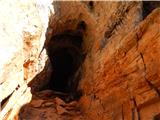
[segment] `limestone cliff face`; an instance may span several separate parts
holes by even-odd
[[[7,0],[1,1],[0,14],[0,33],[1,37],[0,44],[0,74],[1,78],[0,83],[0,100],[2,104],[0,119],[18,119],[37,120],[41,119],[52,120],[56,119],[97,120],[145,120],[160,119],[160,51],[160,12],[159,3],[150,3],[152,11],[146,8],[142,2],[100,2],[96,1],[74,2],[58,2],[38,0],[38,1],[16,1],[12,2]],[[71,96],[66,97],[66,93],[55,92],[53,88],[49,87],[52,82],[50,82],[52,77],[56,76],[56,71],[53,64],[56,60],[55,56],[59,57],[59,48],[68,48],[64,51],[71,51],[71,58],[80,53],[85,56],[80,65],[79,69],[74,73],[75,75],[68,78],[74,80],[80,75],[78,85],[76,89],[81,92],[81,96],[77,99],[67,102],[73,94],[71,90]],[[63,36],[74,36],[74,40],[69,40]],[[70,83],[70,87],[75,87]],[[75,57],[76,61],[80,59]],[[72,69],[68,67],[66,70]],[[78,46],[73,46],[74,43]],[[47,49],[47,55],[45,51]],[[27,105],[22,106],[27,103]]]

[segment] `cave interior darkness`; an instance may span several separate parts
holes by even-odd
[[[81,31],[76,32],[74,31],[69,30],[60,34],[52,36],[52,37],[48,45],[48,47],[47,52],[53,69],[51,77],[48,85],[51,90],[63,93],[70,95],[71,94],[75,96],[79,96],[77,92],[78,83],[82,76],[80,68],[81,68],[84,58],[84,56],[82,50],[83,35]]]

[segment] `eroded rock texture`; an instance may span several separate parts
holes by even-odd
[[[3,29],[0,33],[7,40],[1,43],[7,42],[1,48],[1,52],[10,50],[7,55],[13,57],[3,57],[1,65],[3,65],[1,86],[3,95],[0,96],[3,104],[0,116],[3,119],[15,119],[40,120],[38,119],[51,120],[57,119],[64,120],[114,120],[160,120],[160,56],[160,13],[159,2],[155,3],[129,2],[103,2],[95,1],[61,2],[43,2],[32,1],[24,3],[18,2],[15,10],[19,10],[20,17],[17,25],[24,23],[19,32],[15,33],[13,39],[11,32],[7,35]],[[68,69],[64,69],[72,74],[66,76],[66,81],[64,77],[60,80],[66,82],[63,86],[66,84],[68,92],[62,87],[55,87],[55,85],[61,86],[61,82],[57,83],[53,78],[57,75],[56,72],[64,72],[63,75],[67,72],[54,68],[59,65],[53,62],[61,60],[60,58],[70,61],[65,63]],[[15,26],[8,26],[6,30],[15,32]],[[66,64],[71,64],[70,60],[79,61],[74,63],[72,67],[76,69],[71,68]],[[6,25],[11,22],[1,19],[2,23]],[[27,104],[22,107],[21,101]],[[16,17],[15,12],[10,12]],[[60,57],[65,54],[68,57]],[[74,85],[70,83],[77,81]],[[9,46],[8,43],[14,43]],[[20,77],[14,77],[18,74]],[[149,8],[145,7],[146,3]],[[51,8],[54,7],[54,12]],[[15,51],[12,50],[12,45]],[[62,78],[60,75],[58,79]],[[49,18],[50,12],[52,13]],[[64,67],[60,66],[63,70]],[[14,95],[17,93],[19,96]],[[10,99],[4,99],[8,97]],[[32,94],[30,93],[31,88]]]
[[[96,114],[100,111],[106,115],[100,119],[113,119],[111,118],[120,119],[125,119],[129,120],[133,118],[138,119],[149,120],[153,118],[157,114],[159,114],[159,81],[158,72],[159,74],[159,64],[157,56],[159,56],[158,48],[159,44],[159,18],[160,20],[159,13],[159,9],[157,9],[137,27],[126,35],[121,39],[113,39],[109,41],[106,48],[101,52],[96,52],[94,55],[95,59],[99,57],[99,62],[97,59],[94,63],[93,67],[93,74],[94,72],[93,79],[89,82],[84,80],[82,87],[86,85],[84,92],[86,92],[86,96],[81,98],[83,106],[83,99],[88,99],[91,103],[90,106],[87,102],[84,106],[85,110],[89,110],[88,115],[89,113],[92,119],[100,117],[100,115]],[[150,112],[146,115],[145,111]],[[92,90],[87,88],[92,87]],[[148,107],[151,106],[152,110]]]
[[[39,53],[43,46],[45,39],[45,32],[47,28],[48,24],[49,8],[49,1],[45,3],[41,1],[32,0],[26,1],[12,0],[14,1],[6,0],[1,0],[0,3],[0,60],[0,77],[1,75],[0,84],[0,99],[1,105],[0,120],[5,119],[12,120],[13,118],[18,112],[23,105],[27,103],[31,100],[32,96],[30,92],[30,88],[26,84],[33,79],[36,74],[40,72],[43,68],[45,64],[45,54],[38,59]],[[41,59],[41,61],[38,60]]]

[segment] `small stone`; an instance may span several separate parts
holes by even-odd
[[[56,104],[59,105],[65,105],[66,103],[61,99],[57,97],[54,99]]]
[[[57,109],[57,113],[60,115],[62,115],[62,114],[67,112],[68,111],[64,108],[60,106],[56,106],[58,107],[55,109]]]
[[[77,105],[77,101],[73,101],[68,104],[70,106],[76,106]]]
[[[52,102],[47,102],[43,104],[43,107],[50,107],[54,105],[54,103]]]
[[[36,108],[41,107],[41,106],[44,101],[45,100],[34,100],[31,102],[31,106]]]

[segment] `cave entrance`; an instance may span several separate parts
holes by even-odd
[[[70,77],[74,71],[73,72],[74,68],[74,62],[73,64],[74,56],[70,53],[70,49],[68,48],[63,48],[56,50],[54,53],[53,58],[54,56],[52,65],[53,69],[52,83],[52,87],[51,88],[57,91],[65,92],[69,92],[68,84]]]
[[[81,68],[84,58],[84,56],[82,50],[82,45],[83,39],[82,34],[73,32],[73,33],[70,31],[57,35],[53,36],[49,42],[47,51],[53,70],[53,72],[49,82],[49,89],[51,89],[55,91],[65,93],[69,95],[77,95],[77,89],[79,81],[81,78]]]

